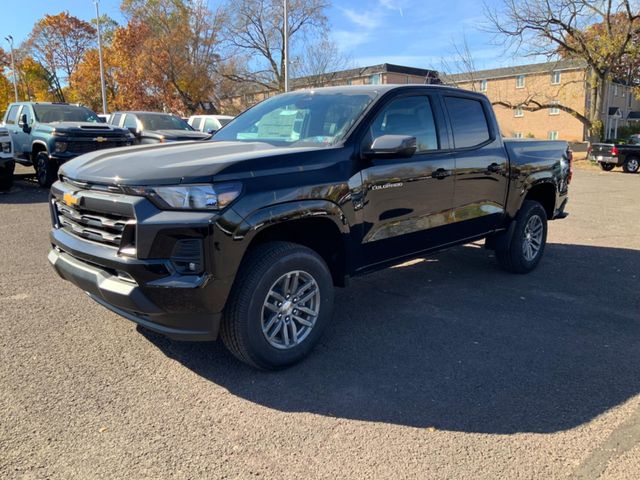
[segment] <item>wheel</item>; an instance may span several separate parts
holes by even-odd
[[[627,173],[637,173],[640,168],[640,160],[635,157],[631,157],[626,159],[623,165],[623,170]]]
[[[542,205],[535,201],[525,200],[516,218],[511,238],[507,241],[500,244],[496,251],[496,256],[500,264],[505,270],[515,273],[528,273],[536,268],[544,252],[547,235],[547,215]]]
[[[15,166],[15,161],[7,161],[4,165],[0,165],[0,191],[9,191],[13,184],[13,178]]]
[[[39,152],[36,158],[35,168],[36,170],[36,178],[40,186],[44,188],[49,188],[56,179],[58,168],[57,163],[49,158],[47,152]]]
[[[602,170],[606,171],[610,171],[614,169],[612,168],[615,168],[616,164],[612,163],[600,162],[600,166]]]
[[[323,259],[313,250],[297,244],[286,242],[270,242],[258,246],[250,251],[240,268],[225,309],[221,326],[221,336],[225,345],[235,357],[248,364],[261,369],[280,369],[298,362],[308,354],[317,342],[331,319],[334,293],[331,273]]]

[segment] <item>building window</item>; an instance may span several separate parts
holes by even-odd
[[[559,136],[559,135],[558,131],[549,131],[548,134],[548,139],[551,140],[558,140]]]
[[[514,134],[514,138],[518,139],[522,139],[523,137],[523,136],[522,132],[515,132]]]
[[[560,109],[556,106],[554,106],[549,109],[549,115],[559,115],[560,113]],[[558,101],[555,101],[551,103],[554,105],[558,105]]]
[[[515,108],[514,115],[516,117],[523,117],[524,115],[524,110],[520,106]]]
[[[525,86],[525,76],[523,75],[518,75],[516,78],[516,88],[524,88]]]
[[[559,85],[561,82],[561,72],[557,71],[553,71],[551,74],[551,84],[554,85]]]
[[[381,75],[379,74],[375,74],[371,76],[371,84],[376,85],[381,84]]]
[[[481,92],[485,92],[487,91],[487,87],[488,81],[486,80],[481,80],[480,85],[480,90]]]
[[[613,86],[614,87],[613,92],[614,92],[614,96],[618,96],[618,86],[615,82]]]
[[[628,104],[628,108],[631,109],[632,105],[633,94],[632,96],[631,93],[628,97],[628,101],[627,102]]]

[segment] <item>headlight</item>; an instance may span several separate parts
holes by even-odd
[[[55,142],[55,152],[60,153],[62,153],[66,151],[68,146],[68,143],[66,142]]]
[[[226,184],[206,185],[207,184],[197,185],[161,186],[157,187],[130,187],[129,189],[133,194],[148,196],[159,208],[185,210],[219,210],[224,208],[237,198],[241,192],[241,184],[237,183],[224,183]]]

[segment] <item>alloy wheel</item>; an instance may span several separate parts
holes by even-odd
[[[527,222],[524,232],[523,251],[524,256],[527,261],[533,261],[541,250],[544,232],[544,227],[542,219],[537,215],[532,215]]]

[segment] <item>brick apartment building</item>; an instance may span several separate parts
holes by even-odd
[[[442,76],[443,83],[485,93],[492,102],[504,102],[513,106],[532,98],[544,104],[558,102],[583,114],[587,112],[592,97],[587,84],[588,67],[582,62],[569,60],[477,71],[466,73]],[[533,112],[496,105],[495,110],[503,134],[507,136],[558,139],[579,142],[586,140],[587,134],[584,124],[570,114],[559,109],[545,109]],[[602,119],[608,139],[615,137],[618,128],[640,120],[640,101],[634,96],[632,87],[612,82],[608,86],[608,92]]]
[[[437,72],[433,70],[403,66],[385,63],[377,65],[339,71],[318,75],[296,78],[292,80],[292,89],[313,88],[330,86],[351,85],[386,84],[437,84],[441,83]],[[279,92],[265,92],[263,88],[257,86],[253,88],[249,87],[247,92],[221,101],[221,111],[225,112],[234,113],[241,111],[269,97],[277,94]]]

